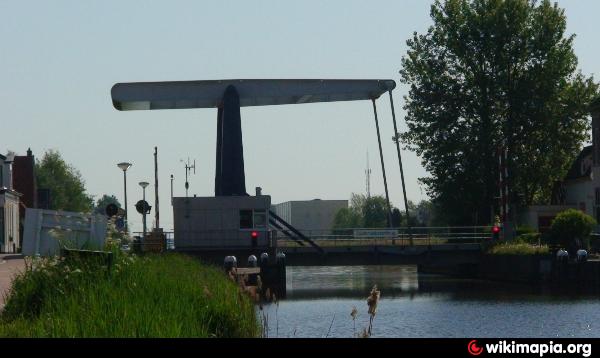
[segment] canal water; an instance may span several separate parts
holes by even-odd
[[[600,337],[600,295],[567,290],[559,293],[525,285],[453,278],[437,275],[418,274],[415,266],[354,266],[350,267],[287,267],[287,297],[276,304],[272,303],[256,309],[261,321],[268,322],[268,337],[354,337],[369,325],[367,298],[373,285],[377,285],[382,294],[373,323],[372,337],[458,337],[463,338],[510,337]],[[358,312],[355,320],[350,316],[354,306]]]

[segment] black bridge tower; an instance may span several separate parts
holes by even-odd
[[[215,196],[242,196],[246,195],[244,164],[239,94],[233,85],[229,85],[226,89],[223,96],[221,104],[218,109],[217,127],[216,160],[215,187]]]

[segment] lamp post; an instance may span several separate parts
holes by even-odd
[[[147,229],[146,222],[146,209],[144,206],[143,217],[143,239],[145,240],[146,233]],[[147,182],[139,182],[139,185],[142,187],[143,191],[143,200],[145,203],[145,191],[146,187],[150,184]]]
[[[117,164],[118,167],[123,171],[124,177],[124,207],[125,215],[124,220],[125,218],[125,224],[127,224],[127,201],[126,180],[126,173],[127,169],[131,167],[133,165],[130,163],[126,162],[122,162]]]

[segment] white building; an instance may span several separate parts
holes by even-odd
[[[592,117],[592,145],[584,147],[573,163],[570,169],[562,182],[557,184],[554,191],[552,201],[553,205],[533,206],[526,208],[520,215],[520,222],[541,231],[548,229],[553,218],[560,212],[570,208],[578,209],[595,218],[600,224],[600,98],[594,102],[590,110]]]
[[[0,253],[11,253],[18,252],[20,248],[20,227],[19,212],[20,198],[21,194],[13,190],[12,177],[12,162],[15,154],[10,153],[6,156],[0,154]]]
[[[348,208],[348,200],[327,200],[315,199],[304,201],[290,201],[278,204],[272,206],[272,209],[277,215],[297,229],[303,231],[318,231],[323,233],[332,229],[335,216],[338,210],[342,208]]]

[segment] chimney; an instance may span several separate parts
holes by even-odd
[[[598,98],[592,102],[590,106],[590,111],[592,118],[592,135],[593,157],[593,166],[596,167],[600,166],[600,98]]]
[[[261,196],[262,194],[262,188],[260,187],[256,187],[256,196]]]

